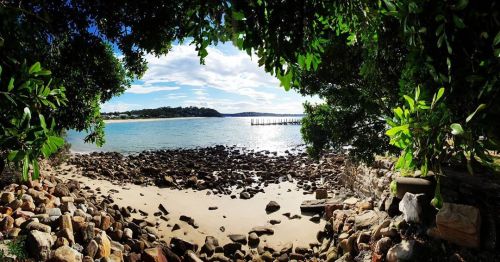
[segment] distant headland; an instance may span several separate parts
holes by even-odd
[[[214,109],[202,107],[161,107],[154,109],[143,109],[120,112],[110,112],[102,113],[102,115],[105,120],[132,119],[141,119],[164,118],[173,118],[196,117],[302,117],[304,114],[282,114],[274,113],[252,112],[230,113],[221,113]]]

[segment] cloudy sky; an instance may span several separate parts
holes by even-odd
[[[193,45],[184,44],[174,46],[167,56],[158,57],[147,55],[148,70],[141,79],[134,82],[131,88],[121,95],[102,105],[102,111],[108,112],[147,108],[155,108],[165,106],[193,106],[213,108],[223,113],[231,113],[252,111],[261,112],[286,113],[303,113],[302,103],[307,100],[313,102],[320,101],[315,97],[303,97],[291,89],[288,93],[280,86],[278,80],[265,72],[263,68],[258,67],[257,60],[238,50],[231,44],[224,44],[209,48],[205,65],[200,65],[198,57]]]

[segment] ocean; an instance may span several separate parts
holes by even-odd
[[[208,147],[217,145],[234,146],[258,151],[265,150],[281,153],[287,150],[303,149],[303,142],[300,132],[300,125],[281,125],[251,126],[251,117],[225,117],[221,118],[195,118],[159,119],[144,121],[138,121],[130,120],[106,123],[105,131],[106,137],[106,144],[100,148],[92,144],[84,143],[85,133],[73,131],[69,131],[66,139],[71,145],[71,151],[79,153],[84,153],[98,151],[108,152],[135,153],[147,150],[174,149],[185,148]],[[261,121],[272,121],[283,118],[260,117]]]

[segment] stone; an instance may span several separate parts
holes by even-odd
[[[258,245],[260,241],[260,239],[256,232],[251,232],[248,237],[248,242],[249,246],[253,247],[258,246]]]
[[[478,248],[480,245],[481,219],[479,209],[475,207],[466,205],[447,203],[445,202],[436,216],[436,222],[440,237],[451,242],[465,247]]]
[[[47,260],[50,256],[51,252],[51,248],[54,243],[54,241],[50,233],[40,231],[36,230],[31,230],[28,234],[26,242],[30,244],[27,246],[27,250],[31,257],[43,261]]]
[[[315,194],[316,199],[324,199],[328,198],[328,191],[324,188],[318,188],[320,189],[316,189]]]
[[[321,218],[322,217],[318,214],[316,214],[309,219],[309,220],[316,223],[320,222]]]
[[[357,229],[361,229],[377,225],[387,217],[387,213],[380,211],[368,210],[366,211],[365,211],[359,215],[355,216],[355,226]]]
[[[397,215],[400,214],[399,207],[399,205],[400,199],[396,197],[391,194],[391,195],[388,196],[384,203],[384,208],[388,215],[392,217]]]
[[[75,241],[73,231],[67,228],[63,228],[58,232],[57,236],[60,237],[67,239],[70,245],[74,245],[75,243]]]
[[[92,258],[94,258],[97,253],[99,247],[98,246],[97,242],[95,240],[91,240],[87,246],[86,249],[86,255]]]
[[[65,214],[65,215],[60,216],[60,228],[63,229],[67,229],[73,232],[73,225],[72,218],[69,214]]]
[[[250,233],[254,232],[255,233],[259,236],[264,235],[272,235],[274,234],[274,230],[272,228],[265,226],[259,226],[251,229]]]
[[[374,252],[381,255],[386,254],[386,253],[392,245],[392,241],[391,238],[387,237],[384,237],[382,238],[376,242]]]
[[[314,200],[306,200],[302,202],[300,207],[301,211],[301,212],[320,213],[325,211],[325,206],[330,205],[335,205],[339,204],[339,200],[337,199],[318,199]]]
[[[186,250],[191,250],[196,252],[198,249],[198,245],[194,243],[181,239],[177,237],[173,237],[170,242],[170,244],[172,251],[176,254],[180,256],[182,256],[188,251]]]
[[[343,201],[344,204],[353,206],[354,205],[359,202],[359,199],[354,197],[350,197],[352,198],[349,198]]]
[[[186,262],[202,262],[204,261],[200,259],[192,250],[188,250],[185,256],[185,258],[184,256]]]
[[[6,232],[12,229],[14,226],[15,221],[13,217],[9,216],[5,216],[0,222],[0,231],[2,232]]]
[[[414,260],[415,253],[414,255],[415,247],[415,241],[413,240],[403,240],[402,242],[390,248],[387,252],[386,258],[388,262],[410,261]]]
[[[218,241],[215,237],[211,236],[207,236],[205,239],[205,243],[203,247],[201,249],[201,253],[204,253],[208,255],[208,256],[212,256],[215,251],[216,247],[220,246],[219,245]]]
[[[125,228],[123,231],[123,237],[126,239],[132,239],[133,237],[133,231],[129,228]]]
[[[280,205],[278,203],[274,201],[270,201],[266,206],[266,208],[265,209],[267,213],[272,213],[278,211],[280,209]]]
[[[141,257],[144,262],[166,262],[168,261],[163,252],[162,249],[157,247],[158,248],[152,248],[144,250],[144,251]]]
[[[249,193],[245,191],[244,191],[240,193],[240,199],[250,199],[251,197],[250,193]]]
[[[15,200],[15,196],[14,193],[10,192],[6,192],[2,193],[2,194],[0,198],[2,204],[8,204],[14,201]]]
[[[168,215],[169,213],[166,208],[163,204],[159,204],[159,208],[158,206],[159,210],[165,215]]]
[[[232,242],[233,243],[229,243],[223,246],[224,254],[224,255],[228,257],[232,257],[234,253],[238,250],[241,250],[242,245],[240,243]]]
[[[406,193],[419,194],[424,194],[430,196],[434,195],[434,190],[435,188],[434,183],[430,180],[421,178],[405,177],[398,177],[395,179],[396,183],[397,192],[396,196],[401,199],[403,198]]]
[[[111,243],[106,233],[107,232],[102,231],[101,233],[97,235],[95,239],[98,245],[98,251],[96,255],[96,258],[100,258],[107,257],[111,254]]]
[[[231,241],[243,244],[244,245],[248,244],[247,243],[247,240],[245,235],[241,234],[231,234],[227,236],[231,239]]]
[[[25,229],[30,231],[32,230],[36,230],[48,233],[52,232],[51,231],[51,227],[47,225],[34,221],[30,221],[25,227]]]
[[[73,249],[68,246],[62,246],[55,250],[52,261],[57,262],[78,262],[82,261],[83,257],[83,255],[74,249]]]
[[[424,194],[415,194],[407,192],[404,196],[399,204],[399,209],[403,214],[405,221],[412,223],[421,223],[423,219],[422,205],[424,196]]]

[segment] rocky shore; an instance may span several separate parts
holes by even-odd
[[[478,209],[472,206],[448,203],[438,212],[430,207],[425,194],[409,191],[394,195],[384,192],[380,198],[360,196],[345,188],[339,179],[344,169],[342,156],[330,155],[315,163],[299,153],[280,156],[269,153],[254,153],[217,147],[203,149],[148,152],[126,156],[114,153],[96,153],[88,155],[74,155],[66,166],[59,168],[48,167],[43,170],[44,178],[29,183],[8,185],[0,192],[0,258],[4,261],[160,261],[340,261],[500,261],[499,250],[485,248],[484,240],[480,239],[481,218]],[[174,198],[173,192],[192,193],[244,203],[250,208],[252,201],[264,201],[262,196],[269,193],[268,188],[276,189],[286,182],[310,198],[300,205],[301,214],[288,212],[286,198],[262,205],[259,211],[269,217],[267,225],[255,225],[245,232],[226,231],[222,227],[215,232],[206,232],[203,241],[191,241],[182,231],[187,227],[198,230],[204,219],[193,219],[190,214],[201,207],[193,206],[182,209],[183,214],[176,212],[171,205],[154,205],[154,212],[144,211],[138,202],[133,202],[139,195],[130,195],[134,186],[141,185],[139,194],[150,199],[163,190],[172,190],[155,186],[174,188],[167,197]],[[270,244],[268,237],[276,234],[277,226],[297,221],[322,225],[317,231],[311,232],[316,238],[305,244],[284,243],[278,246]],[[208,206],[206,212],[218,212],[218,206]],[[90,183],[104,178],[114,183]],[[306,229],[299,227],[291,229],[295,235]]]
[[[288,180],[297,179],[299,187],[311,193],[322,185],[328,185],[334,189],[340,186],[338,179],[343,167],[343,156],[329,155],[319,161],[315,161],[307,157],[306,153],[288,152],[284,155],[278,156],[276,152],[265,151],[261,152],[248,151],[231,147],[217,146],[208,148],[173,150],[146,151],[139,154],[129,155],[124,155],[117,153],[97,153],[73,155],[69,162],[81,170],[83,175],[93,179],[102,178],[107,180],[144,185],[153,185],[178,189],[191,188],[199,190],[209,189],[212,193],[230,195],[237,189],[245,192],[238,197],[249,198],[262,191],[262,188],[271,183],[278,183],[284,179]]]

